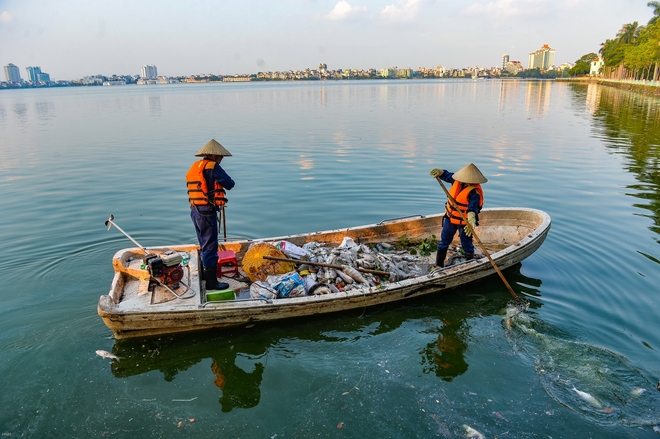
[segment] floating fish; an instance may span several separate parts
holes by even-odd
[[[602,403],[601,405],[600,401],[590,394],[586,392],[581,391],[577,389],[573,385],[573,389],[581,398],[595,407],[600,408],[602,408]]]
[[[466,431],[466,437],[470,439],[485,439],[484,435],[478,431],[463,423],[463,427]]]
[[[630,396],[635,397],[635,398],[640,396],[640,395],[646,391],[646,389],[639,387],[630,391]]]
[[[104,350],[96,350],[96,354],[104,358],[105,358],[118,361],[120,360],[120,358]]]

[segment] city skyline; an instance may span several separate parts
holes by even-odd
[[[450,77],[499,76],[503,73],[514,74],[526,70],[519,61],[509,61],[509,54],[503,54],[501,66],[480,67],[476,66],[459,69],[441,66],[429,68],[422,66],[416,69],[395,67],[359,69],[331,69],[324,63],[320,63],[317,68],[312,68],[278,71],[262,71],[243,74],[214,75],[210,74],[193,74],[177,76],[158,75],[157,65],[142,65],[139,74],[119,75],[108,75],[98,74],[72,80],[51,81],[49,74],[41,71],[39,66],[26,66],[27,78],[24,82],[20,75],[20,68],[12,63],[4,66],[5,82],[0,81],[3,87],[20,88],[24,83],[40,86],[85,85],[125,85],[129,83],[146,84],[162,84],[184,82],[207,82],[211,77],[230,82],[250,80],[315,79],[354,79],[379,78]],[[542,71],[561,70],[572,67],[571,62],[558,66],[551,64],[554,59],[554,51],[545,43],[542,48],[530,54],[528,69],[538,69]],[[534,62],[535,56],[542,61]]]
[[[324,62],[337,68],[366,69],[393,66],[417,68],[441,65],[449,68],[488,67],[500,65],[502,52],[524,63],[531,52],[548,43],[557,52],[555,64],[572,63],[586,53],[597,52],[602,42],[614,36],[624,23],[635,21],[644,23],[653,16],[645,0],[571,0],[554,2],[547,0],[442,1],[424,0],[287,0],[264,3],[251,1],[229,1],[211,6],[199,0],[184,3],[147,0],[137,3],[118,3],[109,8],[94,2],[82,9],[70,0],[53,3],[43,0],[26,1],[0,0],[0,65],[11,63],[20,66],[45,65],[53,80],[70,80],[96,74],[139,74],[143,65],[158,65],[159,75],[180,76],[203,73],[222,75],[304,69]]]
[[[430,71],[435,71],[433,76],[444,77],[446,72],[453,72],[449,76],[464,76],[456,72],[463,71],[471,76],[480,75],[489,76],[494,73],[497,77],[502,72],[513,74],[526,70],[518,60],[510,61],[509,54],[503,54],[501,67],[496,66],[484,67],[470,67],[461,69],[449,68],[439,65],[433,69],[422,66],[415,70],[408,68],[389,67],[380,69],[373,68],[363,69],[343,69],[345,71],[360,73],[355,76],[364,78],[365,71],[369,71],[369,77],[375,73],[379,76],[390,78],[400,77],[411,78],[415,76],[428,77]],[[167,78],[180,78],[193,79],[197,77],[207,77],[211,74],[192,74],[173,77],[159,76],[155,65],[142,65],[139,75],[88,75],[78,80],[72,80],[58,81],[60,86],[64,82],[77,82],[86,85],[99,82],[98,77],[104,77],[104,85],[117,85],[126,84],[131,81],[127,77],[140,78],[136,82],[140,84],[171,83]],[[336,77],[332,75],[324,77],[323,72],[338,72],[343,70],[337,70],[329,69],[326,63],[320,63],[317,69],[304,68],[304,70],[264,71],[241,74],[215,75],[226,79],[244,80],[246,76],[254,76],[258,79],[275,79],[271,74],[276,73],[305,72],[304,79],[327,79]],[[556,67],[554,63],[555,50],[544,44],[542,48],[529,54],[529,60],[528,69],[553,70],[559,70],[572,67],[572,63],[566,63]],[[26,69],[28,76],[27,82],[38,85],[50,85],[51,80],[49,74],[41,71],[39,66],[33,67],[29,65]],[[15,84],[24,82],[18,73],[21,69],[10,63],[4,67],[6,83]]]

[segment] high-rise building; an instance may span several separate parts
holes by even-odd
[[[42,72],[37,75],[37,83],[49,83],[50,81],[50,76],[48,73]]]
[[[29,67],[26,67],[28,81],[32,83],[32,84],[36,84],[39,82],[38,77],[38,75],[42,73],[41,68],[37,66],[33,67],[31,66],[27,66]]]
[[[157,69],[155,65],[146,65],[142,67],[141,72],[141,78],[150,79],[156,79],[158,75],[157,74]]]
[[[508,54],[504,54],[503,56],[502,54],[502,68],[503,70],[506,69],[506,65],[509,60],[510,59]]]
[[[534,52],[530,53],[529,58],[529,69],[536,68],[543,70],[548,69],[549,67],[554,65],[554,60],[555,50],[551,48],[545,43],[542,48]]]
[[[7,64],[9,65],[4,66],[6,81],[10,83],[18,83],[22,81],[21,79],[20,72],[19,68],[15,65],[11,63]]]

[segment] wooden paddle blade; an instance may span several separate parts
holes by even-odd
[[[247,251],[242,260],[242,267],[248,278],[253,282],[258,280],[265,281],[267,276],[286,273],[295,270],[294,263],[274,260],[264,259],[263,256],[268,256],[280,258],[286,258],[286,255],[276,247],[267,243],[257,243]]]

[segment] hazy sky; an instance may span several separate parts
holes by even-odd
[[[204,73],[225,74],[255,73],[259,71],[316,68],[321,61],[331,69],[343,68],[432,67],[439,65],[449,68],[501,66],[501,55],[506,53],[527,67],[529,54],[546,44],[555,49],[555,64],[573,62],[586,53],[598,51],[602,42],[614,37],[623,24],[637,21],[644,26],[653,15],[645,0],[272,0],[266,1],[154,0],[0,0],[0,65],[12,63],[18,66],[24,80],[26,65],[39,66],[55,80],[80,78],[87,75],[138,74],[142,65],[155,64],[160,75],[174,76]]]

